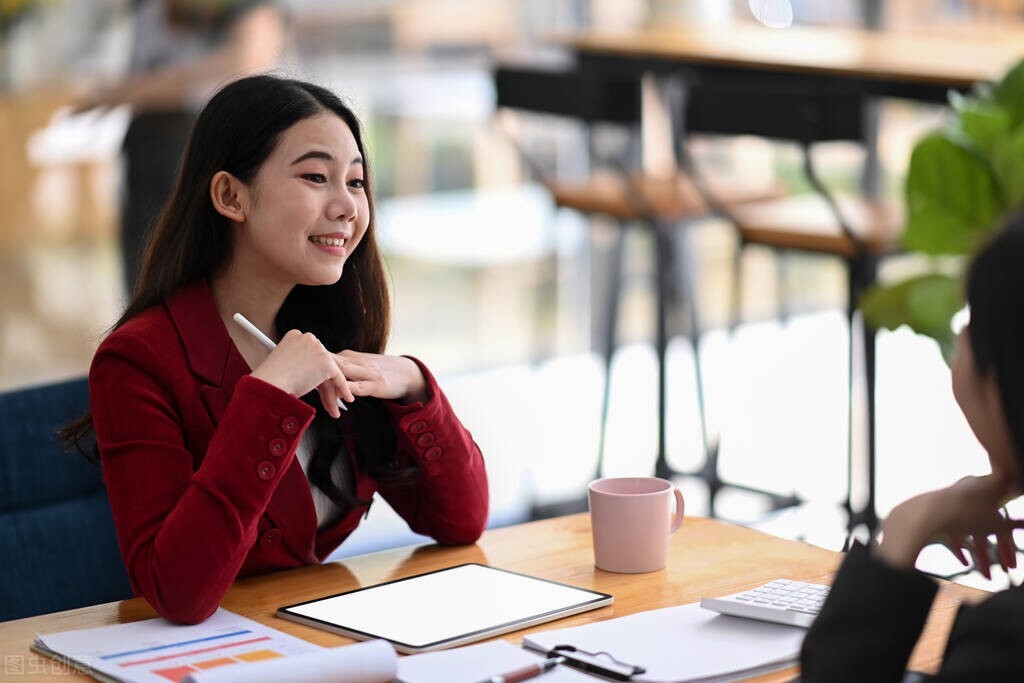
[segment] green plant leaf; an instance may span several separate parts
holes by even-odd
[[[994,176],[990,168],[980,156],[943,133],[931,133],[917,143],[912,153],[906,185],[906,196],[908,219],[903,241],[906,248],[934,255],[947,254],[969,254],[993,228],[996,217],[1002,214],[1002,202]]]
[[[951,356],[955,338],[951,328],[951,318],[965,305],[959,277],[932,273],[911,278],[894,285],[873,287],[861,298],[860,307],[868,324],[874,327],[894,330],[905,324],[916,332],[936,339],[947,361]]]
[[[993,149],[991,155],[992,168],[1000,184],[1005,201],[1007,210],[1012,211],[1024,208],[1024,125]]]
[[[931,133],[918,142],[911,157],[906,186],[907,223],[903,241],[908,250],[933,255],[970,255],[1001,222],[1009,210],[1024,210],[1024,59],[1013,66],[997,83],[976,83],[969,97],[951,91],[949,101],[957,117],[945,131]],[[878,328],[895,329],[905,324],[918,333],[936,338],[948,362],[952,356],[954,339],[950,324],[951,318],[963,305],[959,276],[933,272],[891,286],[871,288],[859,302],[867,323]]]
[[[993,90],[993,97],[997,103],[1008,110],[1014,127],[1024,121],[1024,60],[1021,60],[1007,72]]]
[[[950,101],[958,116],[952,127],[955,135],[962,135],[975,150],[985,155],[989,155],[1000,145],[1011,130],[1011,116],[1008,110],[993,103],[978,99],[952,95]]]

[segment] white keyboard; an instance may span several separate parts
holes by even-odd
[[[783,579],[779,579],[750,590],[718,598],[702,598],[700,604],[702,608],[729,615],[804,627],[809,627],[817,616],[829,592],[829,586]]]

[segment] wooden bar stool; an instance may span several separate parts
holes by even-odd
[[[878,525],[875,501],[875,331],[861,323],[867,393],[867,501],[861,510],[853,509],[853,442],[854,336],[857,331],[856,311],[860,297],[876,280],[879,260],[898,251],[903,212],[890,204],[860,195],[835,196],[820,179],[812,150],[815,143],[837,141],[862,142],[864,137],[863,96],[855,87],[841,86],[819,79],[810,79],[804,84],[774,83],[769,79],[730,78],[724,74],[712,81],[686,83],[685,76],[677,82],[679,101],[678,152],[682,166],[690,172],[705,201],[735,226],[738,242],[734,274],[733,299],[734,324],[739,320],[743,252],[749,246],[760,246],[779,253],[796,252],[840,259],[847,273],[846,315],[849,327],[849,425],[847,497],[845,503],[851,531],[863,523],[872,534]],[[702,172],[688,150],[687,136],[699,133],[723,135],[754,135],[798,144],[801,153],[803,174],[813,191],[809,194],[781,197],[739,205],[729,204],[717,196],[712,183],[704,181]]]
[[[684,305],[689,312],[687,323],[695,351],[697,392],[703,443],[707,452],[709,446],[699,357],[700,329],[691,276],[681,265],[679,255],[682,229],[688,221],[709,215],[711,209],[693,180],[678,168],[668,177],[651,177],[633,169],[637,166],[627,158],[603,159],[592,153],[599,169],[578,180],[557,178],[520,147],[521,155],[535,177],[547,188],[558,208],[569,208],[588,216],[605,216],[617,226],[601,329],[601,349],[606,375],[602,401],[599,450],[594,476],[602,476],[610,392],[610,367],[615,349],[626,235],[631,226],[650,233],[655,266],[654,285],[656,300],[656,349],[658,372],[658,441],[655,474],[664,478],[684,474],[705,478],[708,469],[693,473],[680,473],[669,466],[666,456],[666,351],[668,346],[670,313]],[[609,123],[628,129],[631,138],[625,153],[628,158],[639,148],[640,82],[631,76],[618,81],[593,83],[571,65],[547,68],[502,65],[495,70],[498,109],[573,118],[589,127]],[[746,188],[732,179],[715,177],[705,180],[714,190],[715,200],[731,207],[779,196],[777,187]],[[594,153],[593,135],[588,144]]]

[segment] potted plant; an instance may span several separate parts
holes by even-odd
[[[968,257],[1014,212],[1024,210],[1024,59],[1006,73],[999,82],[977,85],[970,95],[950,94],[953,115],[948,125],[923,137],[913,148],[905,189],[907,221],[902,241],[908,252],[924,255],[924,268],[906,280],[870,289],[861,300],[861,309],[869,326],[893,329],[905,324],[917,332],[936,339],[946,359],[951,359],[954,342],[951,319],[964,305],[962,274]]]

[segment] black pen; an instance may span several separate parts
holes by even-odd
[[[565,666],[589,673],[593,673],[606,679],[616,681],[632,681],[635,676],[646,672],[645,668],[620,662],[606,652],[594,653],[582,651],[572,646],[564,645],[558,645],[546,654],[550,656],[557,654],[565,658]],[[612,661],[608,663],[594,661],[597,657],[603,655]]]
[[[534,664],[499,675],[488,678],[479,683],[517,683],[540,675],[550,670],[564,661],[564,658],[559,656],[544,660]]]

